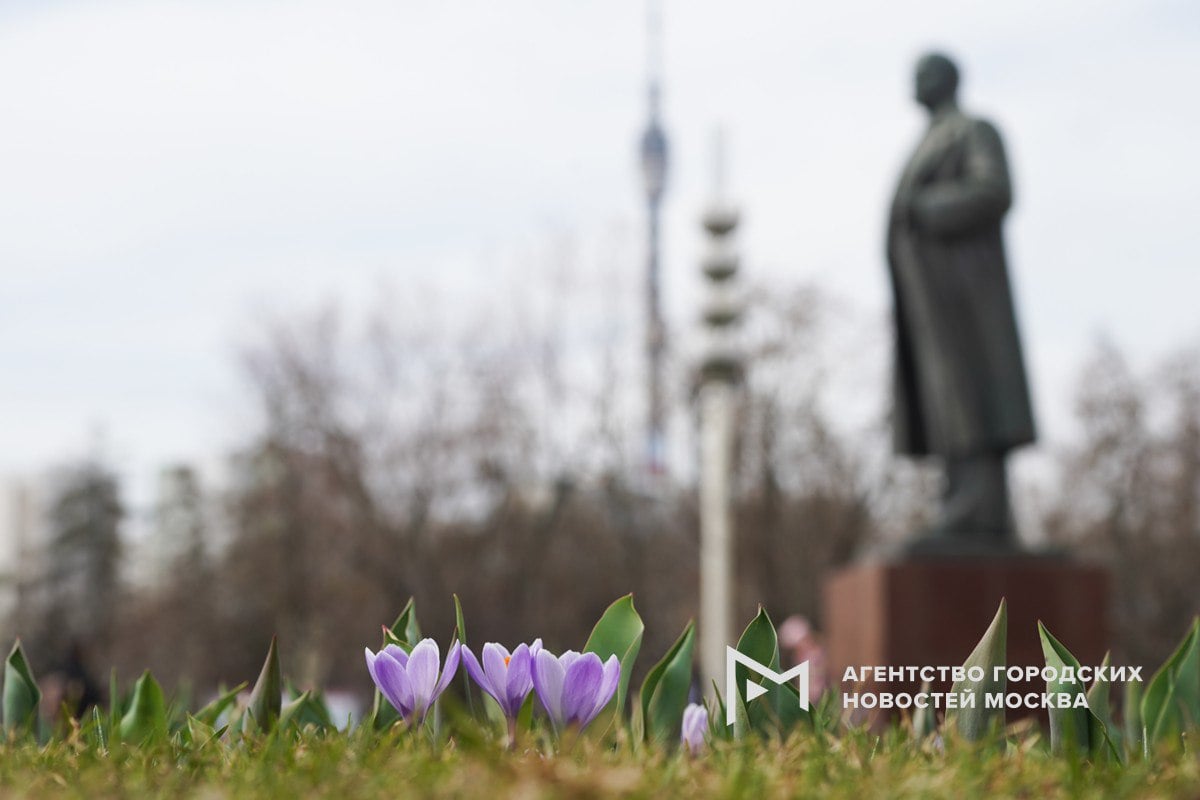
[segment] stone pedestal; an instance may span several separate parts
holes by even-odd
[[[839,682],[847,666],[952,666],[963,663],[987,628],[1002,598],[1008,602],[1007,661],[1009,665],[1045,666],[1036,624],[1040,620],[1084,664],[1099,665],[1108,646],[1108,582],[1105,570],[1060,557],[1008,556],[970,559],[910,559],[853,565],[834,573],[824,585],[824,628],[831,681]],[[917,692],[919,685],[890,684],[878,687],[858,686],[857,691]],[[1009,691],[1045,691],[1043,682],[1009,686]],[[949,684],[933,687],[935,691],[949,691]],[[842,685],[842,691],[856,691],[854,686]]]

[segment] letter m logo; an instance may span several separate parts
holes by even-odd
[[[725,698],[727,726],[733,725],[736,717],[736,706],[737,688],[736,666],[740,664],[757,674],[768,679],[773,683],[782,685],[798,677],[799,707],[804,710],[809,709],[809,662],[805,661],[785,672],[779,673],[731,647],[727,645],[726,658],[726,687]],[[745,699],[747,703],[767,693],[768,689],[763,685],[747,678],[745,688]]]

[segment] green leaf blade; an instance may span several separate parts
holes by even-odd
[[[1200,715],[1200,708],[1188,710],[1192,700],[1200,695],[1200,618],[1197,618],[1175,651],[1151,678],[1144,691],[1141,702],[1141,715],[1144,733],[1143,746],[1147,752],[1161,741],[1178,737],[1188,728],[1186,715],[1194,711],[1194,715]],[[1190,725],[1195,726],[1200,721],[1193,715]]]
[[[1092,716],[1088,708],[1084,707],[1061,708],[1052,704],[1048,710],[1050,722],[1051,750],[1055,753],[1087,753],[1100,746],[1103,740],[1093,743],[1090,732]],[[1057,677],[1047,681],[1046,690],[1049,695],[1067,695],[1073,707],[1077,697],[1086,697],[1083,684],[1080,680],[1064,680],[1065,669],[1069,667],[1077,677],[1080,664],[1070,651],[1055,638],[1039,620],[1038,630],[1047,668],[1052,669],[1057,673]]]
[[[1005,692],[1006,678],[1003,668],[999,673],[1001,677],[996,679],[996,667],[1006,668],[1007,608],[1006,600],[1002,599],[995,615],[981,639],[963,664],[964,669],[981,668],[984,672],[983,681],[976,682],[966,679],[954,683],[950,692],[960,695],[974,695],[973,705],[956,709],[945,717],[948,724],[952,719],[959,734],[968,741],[980,741],[991,732],[1002,729],[1004,724],[1004,708],[988,708],[987,699],[989,694]]]
[[[603,662],[613,655],[617,656],[620,662],[621,672],[615,699],[616,714],[620,714],[624,707],[633,667],[641,647],[644,631],[644,623],[634,606],[632,594],[628,594],[613,602],[596,623],[584,647],[584,652],[595,652]]]
[[[42,695],[31,669],[19,639],[15,642],[5,663],[2,707],[3,727],[8,734],[36,734],[37,730],[39,711]]]
[[[151,741],[157,741],[166,736],[168,730],[166,701],[162,688],[147,669],[136,682],[128,708],[121,720],[119,727],[121,740],[128,743],[139,744]]]
[[[282,681],[280,664],[278,654],[277,637],[272,637],[266,658],[259,676],[250,694],[247,711],[253,718],[257,729],[268,733],[273,730],[280,717],[282,706]]]
[[[692,674],[695,639],[695,624],[690,620],[681,635],[663,657],[648,673],[640,692],[640,715],[644,739],[664,743],[678,740],[682,715],[687,703]]]
[[[799,722],[806,721],[811,722],[811,715],[801,708],[798,690],[791,682],[777,684],[739,664],[735,668],[735,695],[725,700],[734,706],[734,738],[741,738],[751,730],[766,733],[773,732],[784,735]],[[738,652],[775,671],[780,672],[780,655],[777,632],[766,610],[760,606],[758,613],[745,629],[736,646]],[[765,687],[766,691],[762,699],[753,703],[746,701],[745,690],[748,680]]]

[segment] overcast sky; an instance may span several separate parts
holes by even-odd
[[[362,304],[381,284],[435,287],[456,305],[486,303],[499,266],[557,236],[589,243],[639,235],[641,200],[634,145],[644,121],[645,7],[634,0],[375,2],[6,0],[0,14],[0,473],[29,473],[85,452],[99,428],[123,471],[136,482],[170,459],[210,459],[231,441],[244,403],[232,354],[261,313],[306,308],[327,295]],[[730,186],[746,217],[741,243],[747,272],[759,279],[813,280],[871,312],[885,312],[887,287],[881,242],[884,213],[896,174],[924,124],[909,96],[912,61],[928,46],[945,48],[963,64],[963,106],[996,120],[1007,140],[1018,193],[1007,234],[1039,414],[1050,440],[1069,429],[1071,383],[1092,342],[1104,331],[1141,361],[1199,336],[1200,170],[1200,4],[1186,0],[1107,2],[710,2],[674,0],[664,8],[665,121],[672,147],[664,284],[669,316],[676,327],[693,319],[699,212],[708,194],[713,125],[728,129]],[[640,261],[630,258],[625,284],[635,287]]]

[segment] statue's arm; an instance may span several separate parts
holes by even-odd
[[[955,235],[983,225],[998,222],[1012,205],[1012,190],[1004,147],[998,132],[989,122],[976,121],[965,137],[963,175],[957,180],[934,183],[918,190],[913,199],[913,216],[918,228],[939,235]]]

